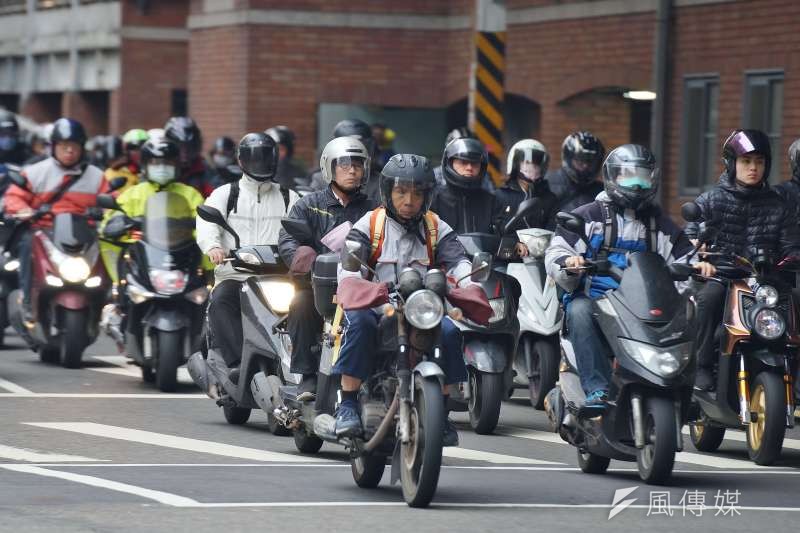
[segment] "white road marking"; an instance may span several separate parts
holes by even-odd
[[[95,423],[73,422],[61,423],[23,423],[33,426],[66,431],[107,438],[128,441],[189,451],[257,461],[288,462],[329,462],[328,459],[262,450],[204,440],[194,439],[166,434]]]
[[[8,459],[14,461],[22,461],[40,463],[80,462],[88,462],[92,463],[104,460],[80,456],[72,455],[43,452],[22,448],[18,448],[0,444],[0,458]]]
[[[18,385],[7,380],[0,378],[0,388],[5,390],[13,394],[23,394],[32,393],[32,391]]]
[[[115,375],[119,375],[141,379],[141,371],[140,367],[132,363],[131,359],[123,355],[113,355],[109,356],[92,356],[92,358],[108,364],[113,365],[113,367],[86,367],[93,371]],[[177,379],[179,383],[186,384],[194,384],[186,366],[180,366],[177,371]]]
[[[727,429],[725,435],[724,440],[739,442],[747,442],[747,435],[742,431],[734,429]],[[783,444],[783,448],[789,449],[800,450],[800,440],[794,439],[784,439]],[[688,427],[684,427],[682,431],[684,435],[689,435],[690,431]]]
[[[443,449],[443,456],[450,458],[489,462],[490,463],[513,464],[538,464],[563,465],[564,463],[520,457],[457,447],[447,447]]]
[[[158,400],[169,399],[209,399],[207,395],[201,393],[195,394],[191,394],[147,393],[86,393],[0,393],[0,398],[51,398],[74,399],[154,399]]]
[[[61,479],[96,487],[134,495],[170,506],[181,507],[191,507],[201,505],[196,500],[170,493],[153,490],[137,486],[85,475],[46,469],[39,466],[29,465],[1,465],[7,470]]]
[[[684,451],[676,454],[675,460],[676,462],[706,466],[717,468],[758,470],[765,469],[771,469],[772,467],[759,466],[747,460],[733,459],[708,455],[703,455]],[[554,433],[520,428],[510,428],[497,431],[502,434],[515,437],[560,444],[569,445]]]

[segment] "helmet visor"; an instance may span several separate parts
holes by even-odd
[[[634,164],[622,164],[618,165],[609,165],[608,169],[609,179],[613,181],[618,186],[622,188],[648,190],[653,189],[657,184],[659,173],[659,168],[654,169],[646,166],[641,166]]]
[[[361,157],[347,156],[342,156],[336,159],[336,166],[348,171],[355,167],[357,171],[358,169],[365,170],[365,159]]]

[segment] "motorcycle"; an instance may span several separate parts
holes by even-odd
[[[240,366],[230,370],[216,349],[209,347],[207,360],[201,352],[195,352],[189,359],[187,367],[194,382],[206,393],[211,386],[219,388],[220,396],[216,403],[222,407],[226,422],[236,425],[243,424],[249,420],[252,409],[261,409],[267,414],[269,431],[277,435],[288,435],[289,431],[275,418],[273,411],[279,400],[271,395],[286,383],[298,384],[303,376],[290,373],[291,343],[285,324],[295,289],[287,274],[287,269],[280,259],[275,245],[240,246],[240,238],[217,209],[204,205],[197,208],[198,216],[208,222],[216,224],[232,235],[236,243],[228,258],[235,270],[252,274],[244,283],[240,294],[243,334],[243,347]]]
[[[727,428],[746,429],[748,455],[757,465],[771,465],[780,455],[786,429],[795,427],[793,379],[797,350],[800,345],[799,317],[791,285],[781,277],[781,272],[797,272],[797,264],[784,260],[777,261],[764,250],[756,250],[751,259],[728,253],[715,251],[713,246],[715,229],[712,221],[701,236],[701,241],[709,246],[707,257],[715,263],[718,272],[711,282],[723,283],[727,290],[723,320],[715,337],[719,340],[718,366],[715,389],[710,391],[694,390],[696,419],[689,424],[692,443],[698,451],[714,452],[722,442]],[[701,222],[700,209],[695,203],[683,205],[682,214],[687,221]]]
[[[172,192],[160,191],[147,199],[143,220],[134,220],[126,216],[117,216],[109,220],[102,233],[111,244],[124,250],[119,270],[124,277],[119,295],[126,317],[124,331],[108,322],[109,333],[119,342],[124,343],[127,353],[141,369],[144,382],[154,382],[160,391],[169,392],[176,389],[178,367],[185,363],[203,332],[205,307],[209,292],[204,271],[201,266],[202,256],[193,236],[195,222],[191,207],[183,197]],[[98,205],[109,209],[122,210],[112,196],[102,195],[98,199]],[[141,238],[130,243],[119,241],[133,230],[141,230]]]
[[[10,324],[8,310],[8,299],[12,292],[19,288],[18,277],[19,261],[16,255],[16,243],[10,239],[14,233],[15,220],[11,217],[0,222],[0,246],[2,246],[2,253],[0,253],[0,346],[4,345],[5,330]],[[0,164],[0,182],[10,181],[10,173],[19,174],[20,168],[13,164]]]
[[[623,271],[604,260],[586,260],[585,272],[607,275],[619,283],[620,287],[591,302],[597,322],[614,356],[608,401],[605,406],[586,406],[571,342],[563,330],[561,336],[563,357],[558,384],[548,396],[547,413],[562,439],[576,447],[579,466],[583,472],[599,474],[606,471],[611,460],[636,461],[640,478],[648,484],[662,484],[671,476],[676,453],[683,448],[681,429],[688,417],[695,371],[692,331],[694,303],[679,294],[673,282],[686,280],[694,272],[691,265],[674,263],[668,266],[660,255],[652,252],[636,252],[629,256],[627,268]],[[586,224],[577,214],[558,213],[559,224],[577,235],[582,235]]]

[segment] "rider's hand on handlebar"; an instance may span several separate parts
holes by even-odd
[[[226,255],[223,249],[219,248],[220,247],[216,247],[209,250],[207,254],[212,263],[219,265],[223,263],[225,259]]]
[[[586,262],[585,257],[578,255],[572,256],[566,258],[565,262],[565,266],[567,270],[578,269],[585,266]]]
[[[31,218],[35,213],[34,209],[28,208],[24,208],[14,213],[13,217],[19,220],[27,220]]]
[[[522,242],[518,242],[515,246],[515,248],[517,255],[521,258],[527,257],[529,253],[527,246],[523,243]]]
[[[713,277],[716,273],[716,269],[714,265],[710,263],[706,262],[699,262],[694,265],[695,270],[698,270],[700,275],[704,277]]]

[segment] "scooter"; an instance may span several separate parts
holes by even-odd
[[[201,266],[202,256],[193,235],[195,219],[188,203],[181,195],[161,190],[147,199],[143,220],[138,221],[125,216],[117,216],[108,221],[102,236],[124,249],[120,270],[125,280],[117,289],[126,316],[124,333],[109,320],[107,328],[112,337],[124,343],[127,353],[141,369],[143,381],[155,383],[160,391],[169,392],[176,389],[178,367],[182,365],[193,351],[198,339],[202,339],[206,303],[209,293],[204,272]],[[97,204],[109,209],[122,210],[111,195],[100,195]],[[130,243],[118,241],[135,229],[141,230],[141,238]]]
[[[648,484],[663,484],[671,476],[676,453],[683,448],[681,429],[688,418],[695,368],[692,333],[694,305],[688,296],[679,294],[673,282],[686,280],[693,272],[691,265],[674,263],[668,266],[660,255],[652,252],[638,252],[630,254],[627,268],[623,271],[604,260],[586,261],[585,272],[609,275],[620,287],[591,302],[598,324],[614,356],[608,403],[604,406],[587,406],[578,373],[574,350],[568,336],[562,330],[561,341],[563,359],[558,383],[548,397],[547,412],[562,439],[576,447],[579,466],[584,473],[605,473],[611,460],[636,461],[640,478]],[[582,235],[586,224],[579,216],[560,212],[557,216],[560,225],[578,235]]]
[[[18,222],[11,218],[4,218],[0,223],[0,247],[2,251],[0,255],[0,346],[4,345],[5,330],[10,324],[8,310],[8,299],[12,292],[19,288],[18,277],[19,261],[16,255],[16,243],[12,239],[14,228]],[[10,175],[14,174],[15,179],[19,180],[20,167],[8,163],[0,164],[0,183],[7,184],[13,181]],[[7,187],[3,187],[3,193]]]
[[[287,268],[280,259],[275,245],[240,246],[240,238],[217,209],[204,205],[197,208],[198,216],[208,222],[216,224],[234,236],[235,247],[228,259],[236,270],[253,274],[244,283],[240,294],[242,315],[243,343],[241,362],[239,368],[229,369],[216,349],[209,348],[206,360],[201,352],[193,353],[186,366],[195,383],[205,392],[213,388],[219,391],[218,405],[222,407],[226,421],[231,424],[243,424],[247,422],[253,409],[261,409],[267,414],[269,431],[277,435],[288,435],[289,431],[273,416],[273,411],[280,399],[271,395],[286,383],[299,384],[302,376],[290,373],[291,342],[285,326],[295,287],[287,274]]]
[[[707,229],[708,234],[701,239],[711,250],[705,255],[716,264],[717,274],[708,283],[722,283],[728,288],[722,323],[715,337],[719,340],[719,351],[716,387],[710,391],[694,390],[695,418],[690,425],[691,440],[697,450],[708,452],[715,451],[724,439],[726,428],[745,429],[749,458],[759,465],[770,465],[780,456],[786,429],[795,426],[793,378],[800,338],[800,318],[791,285],[781,275],[785,272],[797,272],[799,264],[785,260],[777,260],[765,250],[756,250],[752,260],[734,254],[714,251],[713,236],[715,227],[712,222]],[[687,221],[701,222],[700,209],[695,203],[683,205],[682,214]]]

